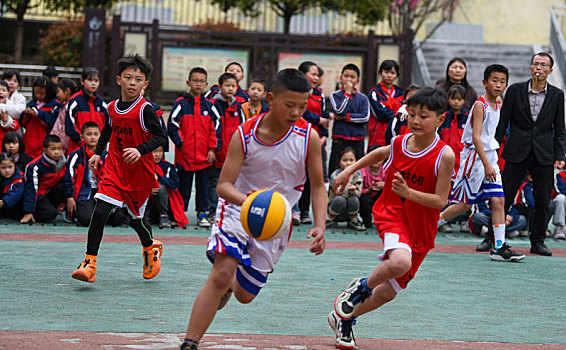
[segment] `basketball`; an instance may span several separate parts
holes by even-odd
[[[272,240],[280,237],[284,234],[289,232],[291,226],[292,218],[291,208],[286,198],[278,192],[264,189],[255,192],[248,196],[241,207],[240,217],[243,228],[250,236],[258,240]]]

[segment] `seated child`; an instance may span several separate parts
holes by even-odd
[[[179,190],[180,180],[174,165],[168,162],[164,158],[164,152],[162,147],[158,147],[153,151],[153,155],[156,165],[156,177],[160,187],[153,188],[151,196],[148,202],[144,216],[144,220],[150,224],[157,221],[159,225],[159,228],[170,227],[172,226],[169,213],[170,211],[177,226],[182,227],[189,223],[184,210],[184,202]],[[155,220],[156,216],[158,220]]]
[[[348,220],[348,227],[357,230],[365,230],[365,226],[358,220],[358,214],[360,207],[360,198],[363,180],[361,171],[357,171],[353,173],[348,182],[343,193],[339,194],[335,193],[333,189],[333,182],[337,175],[347,167],[356,162],[355,151],[348,147],[343,149],[340,155],[339,162],[340,169],[335,170],[331,175],[329,191],[328,217],[330,221],[326,227],[334,227],[338,221]]]
[[[555,227],[554,232],[554,239],[559,239],[566,240],[566,235],[564,231],[565,222],[566,216],[566,171],[562,169],[556,176],[556,182],[554,188],[553,194],[553,198],[550,207],[550,211],[549,215],[552,215],[553,219],[553,223]]]
[[[90,222],[95,203],[94,195],[97,193],[99,179],[101,172],[101,168],[106,160],[107,152],[103,152],[97,171],[93,172],[88,165],[88,161],[93,155],[101,132],[97,122],[88,121],[82,125],[81,136],[81,142],[83,145],[69,155],[67,163],[67,176],[72,180],[74,187],[73,197],[76,203],[76,210],[73,217],[80,226],[88,226]],[[117,226],[121,224],[125,221],[126,217],[125,211],[121,208],[117,208],[108,218],[106,223],[113,226]]]
[[[533,192],[533,186],[531,174],[527,174],[526,178],[521,185],[515,198],[513,206],[517,209],[519,213],[526,218],[526,223],[525,227],[521,230],[519,230],[520,236],[525,237],[529,237],[529,231],[531,222],[534,215],[535,207],[535,202]],[[549,232],[547,229],[547,237]]]
[[[384,161],[380,161],[360,170],[362,174],[363,178],[362,193],[360,197],[360,215],[365,227],[369,228],[373,226],[372,212],[373,206],[381,194],[385,183],[386,174],[382,167]],[[368,153],[379,147],[374,145],[368,149]]]
[[[74,212],[76,205],[73,195],[73,185],[71,179],[65,176],[67,167],[66,162],[66,158],[63,154],[61,141],[59,137],[55,135],[48,135],[44,138],[43,145],[43,155],[29,163],[26,169],[26,177],[23,204],[24,217],[20,220],[21,223],[36,222],[46,222],[51,221],[56,218],[60,207],[66,206],[70,214]]]
[[[249,101],[241,105],[246,120],[250,119],[259,115],[265,113],[269,112],[269,105],[263,100],[266,96],[267,92],[267,83],[263,80],[259,79],[255,79],[251,81],[248,91]]]
[[[394,137],[399,135],[403,135],[410,132],[409,131],[407,119],[408,119],[407,103],[408,99],[418,91],[421,87],[416,84],[410,84],[406,89],[404,98],[403,103],[399,108],[389,123],[385,132],[385,139],[386,145],[389,145]]]
[[[519,212],[513,205],[506,215],[505,232],[507,238],[514,238],[519,236],[519,231],[525,228],[527,220],[526,220],[525,216],[519,214]],[[489,199],[478,203],[477,206],[477,211],[473,215],[471,219],[472,224],[477,233],[480,233],[483,227],[489,228],[491,220],[491,216],[492,212]]]
[[[9,87],[8,83],[3,80],[0,80],[0,139],[2,139],[7,132],[11,131],[15,131],[19,129],[19,125],[18,120],[13,118],[9,115],[8,110],[5,106],[12,101],[8,100],[9,94]]]
[[[2,152],[10,152],[15,161],[16,166],[23,172],[25,172],[25,169],[28,163],[34,159],[32,157],[25,153],[25,145],[22,137],[19,133],[14,131],[11,131],[6,134],[2,140]]]
[[[0,194],[0,217],[17,220],[21,218],[22,206],[22,199],[24,191],[24,176],[22,171],[18,168],[16,166],[14,159],[10,153],[0,153],[0,179],[1,183]]]

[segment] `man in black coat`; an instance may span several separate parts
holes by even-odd
[[[530,230],[531,253],[547,256],[553,255],[543,242],[546,235],[547,219],[554,181],[554,168],[564,168],[565,162],[565,145],[564,92],[548,83],[547,78],[552,71],[554,60],[549,54],[542,52],[534,55],[531,60],[530,70],[532,77],[529,81],[514,84],[508,88],[503,104],[495,138],[500,144],[509,126],[509,134],[501,155],[506,161],[502,178],[505,197],[505,211],[508,211],[527,172],[531,174],[533,180],[535,203],[535,211]]]

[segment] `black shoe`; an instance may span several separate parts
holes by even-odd
[[[490,254],[491,260],[496,261],[513,262],[517,262],[525,258],[525,255],[518,253],[512,250],[505,242],[498,250],[492,249]]]
[[[490,238],[486,238],[476,246],[476,251],[481,252],[491,251],[491,250],[493,246],[493,240],[489,239]]]
[[[537,243],[533,243],[530,249],[530,253],[545,256],[552,256],[552,253],[543,242],[539,242]]]

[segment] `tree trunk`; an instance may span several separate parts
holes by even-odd
[[[293,14],[287,13],[286,13],[283,18],[284,18],[284,34],[289,34],[290,30],[290,25],[291,19]]]
[[[21,63],[22,57],[23,46],[24,28],[24,20],[23,16],[18,15],[16,24],[16,28],[14,42],[14,62],[17,63]]]

